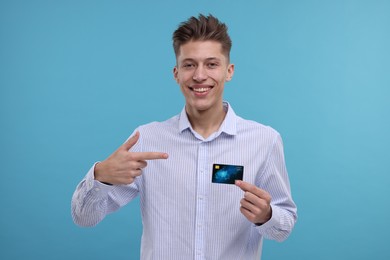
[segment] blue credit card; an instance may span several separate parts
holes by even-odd
[[[213,164],[212,181],[212,183],[229,184],[234,184],[236,179],[237,180],[243,180],[244,166],[235,165],[217,164]]]

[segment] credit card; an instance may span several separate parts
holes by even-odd
[[[234,184],[236,179],[237,180],[243,180],[244,166],[235,165],[217,164],[213,164],[212,181],[212,183],[229,184]]]

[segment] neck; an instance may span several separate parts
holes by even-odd
[[[188,117],[193,129],[204,138],[208,137],[219,129],[225,117],[226,113],[223,106],[223,103],[221,103],[220,106],[207,110],[201,111],[195,110],[191,110],[186,107],[186,110]]]

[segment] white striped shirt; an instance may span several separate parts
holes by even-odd
[[[184,108],[180,114],[164,122],[155,122],[138,127],[140,138],[131,150],[135,152],[152,151],[162,151],[169,154],[168,160],[155,160],[149,161],[141,176],[131,185],[115,186],[108,186],[94,180],[94,167],[92,167],[75,191],[72,201],[72,215],[76,224],[83,226],[92,226],[98,224],[107,214],[117,210],[139,195],[143,225],[141,249],[141,259],[149,260],[153,259],[172,260],[203,259],[244,260],[259,259],[261,255],[263,237],[279,241],[285,240],[292,230],[297,218],[296,207],[291,197],[290,186],[284,159],[283,146],[280,135],[273,129],[253,121],[245,120],[237,116],[227,102],[223,104],[228,111],[219,131],[205,139],[193,130]],[[271,196],[272,218],[261,226],[257,226],[247,220],[240,210],[240,201],[243,196],[243,191],[235,185],[212,183],[212,164],[244,165],[243,180],[253,184],[269,192]]]

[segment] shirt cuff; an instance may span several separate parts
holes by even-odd
[[[105,196],[112,188],[114,186],[104,184],[99,181],[95,180],[94,173],[95,167],[98,162],[96,162],[90,169],[87,174],[85,178],[85,184],[88,191],[93,192],[97,195]]]
[[[277,240],[275,241],[282,242],[287,238],[291,232],[296,220],[293,213],[290,213],[283,209],[277,206],[272,207],[273,214],[270,220],[262,225],[256,227],[258,232],[263,236],[268,239]]]

